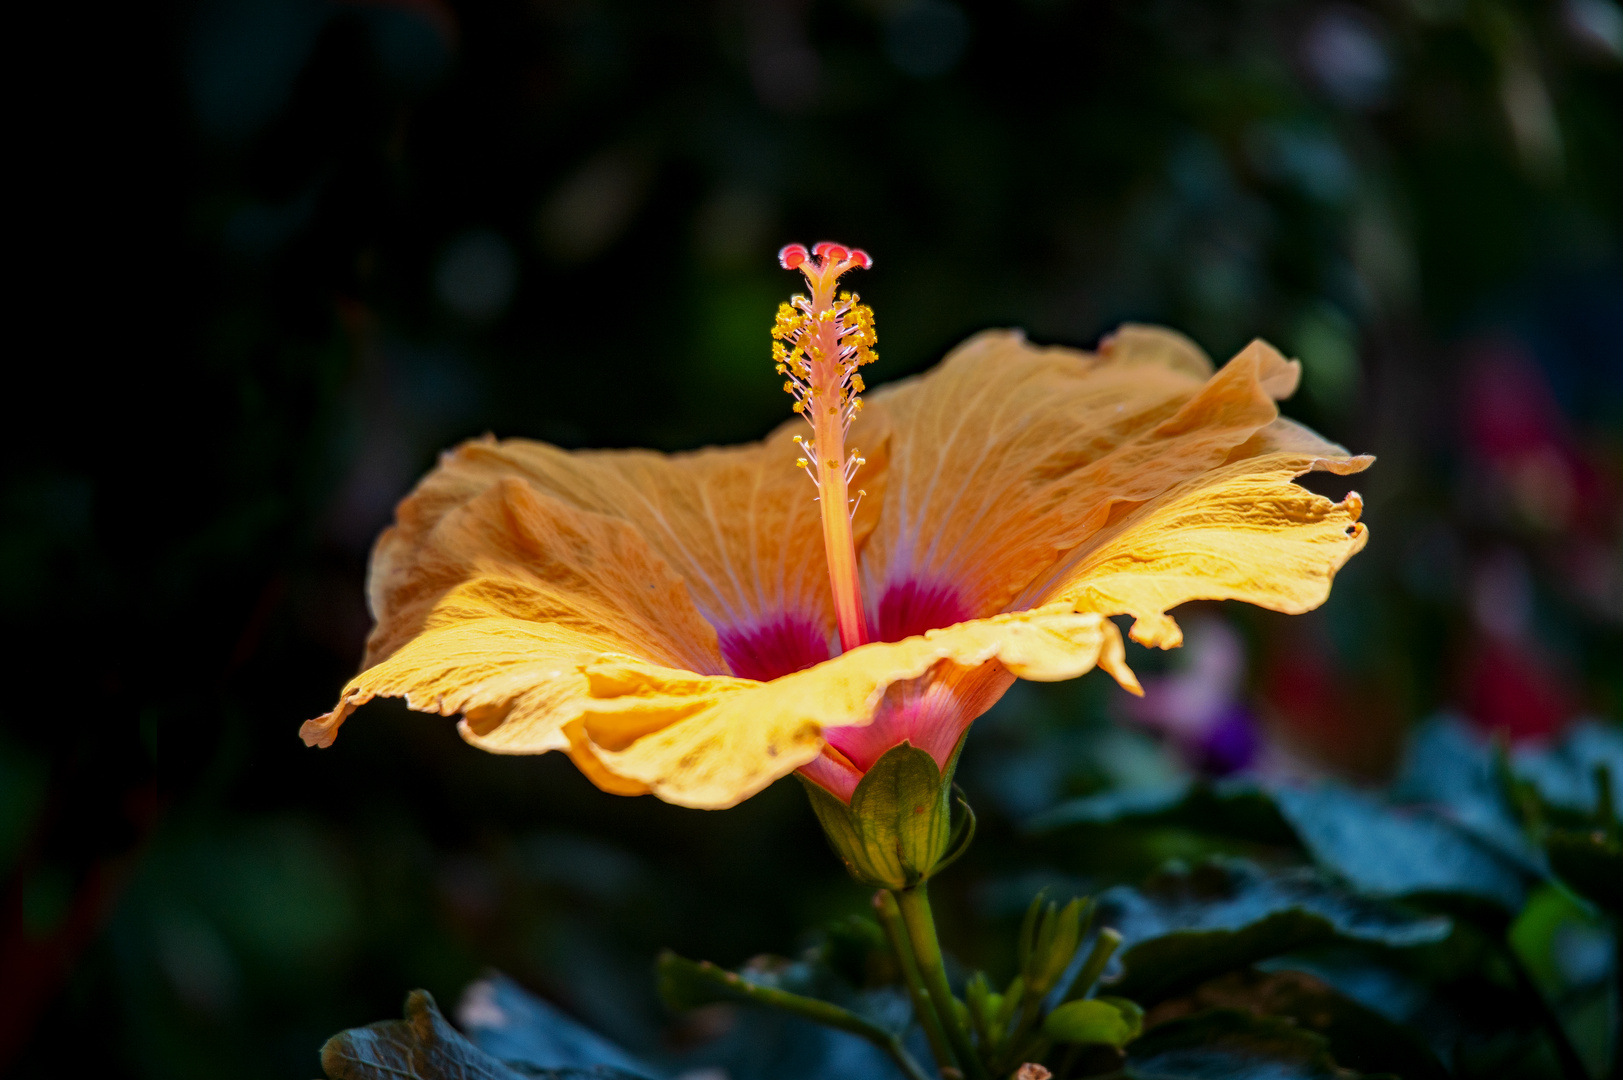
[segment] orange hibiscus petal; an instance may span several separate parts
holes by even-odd
[[[722,632],[721,649],[735,668],[765,678],[826,658],[834,621],[814,488],[794,463],[800,451],[791,440],[805,425],[795,420],[759,443],[669,456],[647,451],[567,452],[532,440],[474,440],[447,454],[439,466],[399,508],[396,526],[379,539],[369,586],[377,626],[368,650],[369,664],[387,655],[415,634],[423,604],[433,601],[423,584],[424,539],[443,515],[506,478],[515,478],[568,506],[630,522],[648,545],[683,580],[698,611]],[[860,428],[865,464],[858,481],[868,492],[854,523],[859,545],[874,526],[882,499],[888,438],[882,418],[872,418]]]
[[[1324,459],[1349,458],[1354,456],[1344,447],[1325,439],[1305,426],[1281,416],[1259,430],[1249,439],[1231,450],[1227,460],[1231,462],[1266,454],[1283,452],[1301,454]]]
[[[432,527],[416,535],[411,578],[395,583],[392,599],[398,610],[412,612],[413,636],[346,684],[335,712],[305,724],[302,734],[308,744],[330,745],[340,724],[354,708],[375,696],[403,696],[411,708],[448,715],[466,714],[460,729],[469,741],[496,752],[537,752],[570,747],[563,725],[578,715],[588,687],[580,668],[608,654],[624,654],[648,662],[712,672],[725,671],[713,628],[698,614],[682,581],[628,522],[574,508],[509,475],[495,480],[480,494],[439,514]]]
[[[1105,342],[1098,355],[1030,345],[1014,332],[989,332],[973,338],[925,376],[886,388],[871,397],[895,425],[883,514],[863,554],[865,592],[881,639],[1004,609],[1026,584],[1108,523],[1113,508],[1146,500],[1221,463],[1279,417],[1273,399],[1294,389],[1300,366],[1258,341],[1213,375],[1205,356],[1181,334],[1130,325]]]

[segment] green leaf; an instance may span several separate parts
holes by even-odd
[[[643,1080],[636,1074],[605,1065],[552,1069],[509,1066],[470,1042],[445,1020],[429,992],[418,990],[407,995],[404,1020],[385,1021],[339,1033],[322,1046],[321,1063],[328,1080],[538,1080]]]
[[[1057,1042],[1084,1044],[1102,1044],[1121,1048],[1138,1035],[1142,1026],[1142,1011],[1130,1002],[1123,1002],[1132,1009],[1123,1008],[1115,999],[1092,999],[1067,1002],[1054,1009],[1044,1020],[1042,1029],[1045,1036]]]
[[[1238,1010],[1212,1010],[1197,1015],[1156,1025],[1128,1047],[1125,1075],[1140,1080],[1358,1080],[1359,1074],[1340,1067],[1328,1051],[1326,1039],[1283,1019],[1260,1017]]]
[[[1218,859],[1189,870],[1171,868],[1152,877],[1137,889],[1117,887],[1099,897],[1099,925],[1113,928],[1124,936],[1123,974],[1110,985],[1115,993],[1148,1004],[1189,988],[1210,977],[1285,952],[1339,938],[1370,942],[1400,948],[1439,941],[1447,936],[1452,925],[1446,917],[1416,915],[1388,903],[1361,898],[1308,869],[1268,873],[1246,860]]]
[[[1202,984],[1186,997],[1170,999],[1157,1007],[1158,1017],[1194,1015],[1219,1007],[1290,1020],[1303,1029],[1317,1033],[1327,1039],[1327,1047],[1338,1063],[1351,1068],[1395,1073],[1409,1080],[1447,1080],[1447,1072],[1426,1044],[1416,1034],[1343,995],[1318,978],[1297,970],[1281,969],[1263,972],[1252,969],[1232,972]]]

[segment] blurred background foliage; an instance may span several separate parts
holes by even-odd
[[[1305,361],[1305,385],[1285,411],[1381,461],[1359,480],[1373,537],[1321,612],[1292,620],[1230,607],[1195,612],[1182,654],[1128,658],[1158,682],[1137,707],[1095,675],[1062,687],[1020,687],[972,735],[962,782],[982,814],[983,839],[939,886],[945,937],[962,957],[1000,970],[1010,925],[1040,883],[1091,889],[1231,845],[1170,825],[1077,851],[1025,838],[1019,823],[1071,796],[1167,782],[1191,771],[1381,782],[1418,720],[1445,709],[1519,744],[1553,737],[1580,717],[1623,718],[1623,13],[1613,0],[1383,0],[1360,4],[1250,0],[711,0],[202,0],[98,18],[31,14],[18,44],[41,73],[17,105],[28,206],[20,325],[37,331],[15,377],[0,533],[0,587],[13,674],[0,750],[0,859],[7,872],[0,1056],[25,1076],[62,1071],[174,1078],[308,1076],[332,1031],[397,1013],[403,990],[423,985],[445,1000],[492,964],[640,1054],[714,1037],[660,1011],[650,967],[660,946],[726,963],[795,947],[803,928],[866,905],[840,873],[793,782],[722,814],[598,794],[559,756],[502,760],[465,747],[445,720],[369,705],[331,751],[305,750],[295,735],[355,668],[368,624],[361,587],[369,543],[441,448],[487,431],[580,446],[686,447],[758,437],[787,413],[766,355],[773,306],[795,286],[772,257],[786,240],[857,242],[877,257],[858,285],[879,314],[879,382],[925,369],[977,328],[1019,325],[1036,341],[1088,346],[1127,319],[1180,327],[1221,361],[1258,334]],[[1544,899],[1521,937],[1558,998],[1557,930],[1591,925],[1564,894]]]

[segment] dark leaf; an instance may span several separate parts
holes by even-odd
[[[1269,874],[1246,860],[1213,860],[1192,870],[1168,870],[1154,876],[1139,888],[1117,887],[1100,896],[1098,924],[1121,932],[1125,946],[1120,958],[1125,970],[1112,984],[1112,992],[1150,1004],[1210,977],[1274,955],[1338,938],[1404,947],[1439,941],[1450,933],[1450,920],[1440,916],[1421,917],[1386,903],[1360,898],[1307,868]]]
[[[1411,734],[1403,761],[1388,795],[1397,804],[1420,806],[1448,820],[1533,873],[1543,872],[1536,849],[1529,841],[1507,794],[1492,745],[1462,720],[1447,714],[1428,719]]]
[[[1272,845],[1297,846],[1297,837],[1264,790],[1247,780],[1228,780],[1219,782],[1195,781],[1159,788],[1125,788],[1065,803],[1033,819],[1027,826],[1031,832],[1047,832],[1073,825],[1093,825],[1174,826]]]
[[[1509,912],[1520,909],[1533,876],[1524,864],[1459,825],[1434,814],[1393,808],[1370,796],[1338,784],[1327,783],[1311,789],[1281,788],[1273,793],[1277,805],[1317,862],[1343,876],[1360,891],[1376,896],[1397,897],[1419,894],[1461,894],[1497,904]]]
[[[457,1008],[457,1019],[473,1043],[497,1059],[535,1069],[559,1069],[604,1066],[651,1078],[657,1071],[499,973],[492,972],[467,987]]]
[[[1515,911],[1525,899],[1528,883],[1544,873],[1538,853],[1526,840],[1495,775],[1491,748],[1452,719],[1440,718],[1419,728],[1391,794],[1396,801],[1421,804],[1405,808],[1334,783],[1313,788],[1265,787],[1244,779],[1192,783],[1150,790],[1121,790],[1067,803],[1033,821],[1032,830],[1047,831],[1071,825],[1172,826],[1259,843],[1302,847],[1321,865],[1347,878],[1362,891],[1389,897],[1419,894],[1461,894]],[[1550,775],[1566,775],[1553,764],[1543,762]]]
[[[822,964],[845,981],[856,987],[876,986],[896,981],[899,976],[894,956],[878,923],[864,916],[851,915],[824,925],[823,941],[817,952]]]
[[[1545,850],[1553,871],[1575,892],[1615,915],[1623,915],[1623,845],[1601,829],[1584,832],[1564,830],[1552,832],[1545,839]]]
[[[683,1058],[683,1070],[702,1075],[723,1072],[732,1080],[902,1080],[906,1079],[886,1054],[866,1040],[775,1009],[743,1009],[722,1005],[705,1011],[701,1018],[707,1038]],[[916,1059],[925,1060],[929,1051],[920,1038],[909,1045]]]
[[[1447,1072],[1428,1047],[1412,1032],[1337,992],[1323,981],[1299,971],[1279,970],[1266,973],[1250,969],[1229,973],[1202,984],[1190,994],[1160,1003],[1148,1018],[1152,1026],[1220,1007],[1287,1019],[1326,1038],[1329,1050],[1339,1064],[1358,1069],[1391,1072],[1410,1080],[1447,1080]]]
[[[407,996],[404,1020],[385,1021],[341,1033],[326,1042],[321,1051],[322,1068],[329,1080],[527,1080],[647,1080],[637,1074],[605,1065],[551,1069],[506,1064],[470,1042],[444,1019],[430,993],[418,989]]]
[[[1556,744],[1546,749],[1517,752],[1512,763],[1512,770],[1518,778],[1531,782],[1545,802],[1562,809],[1587,816],[1595,814],[1599,792],[1596,776],[1596,766],[1606,766],[1612,778],[1612,817],[1623,817],[1623,731],[1613,725],[1592,722],[1576,725]]]
[[[1323,1037],[1303,1029],[1288,1020],[1261,1017],[1239,1010],[1218,1009],[1157,1025],[1128,1047],[1125,1075],[1139,1080],[1357,1080],[1358,1074],[1338,1066]]]

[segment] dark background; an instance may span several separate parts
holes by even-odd
[[[6,726],[0,734],[1,1054],[19,1073],[258,1078],[314,1075],[319,1043],[336,1029],[396,1014],[404,990],[424,985],[446,1001],[492,964],[644,1054],[681,1041],[654,999],[650,962],[660,945],[725,962],[795,947],[802,928],[866,902],[837,871],[792,780],[724,814],[598,794],[559,756],[502,760],[465,747],[445,720],[369,705],[328,752],[303,748],[298,723],[329,708],[362,648],[365,554],[395,502],[448,444],[488,431],[581,446],[684,447],[754,438],[788,414],[766,348],[773,309],[796,285],[772,258],[782,242],[841,239],[876,256],[857,284],[878,314],[877,382],[924,369],[974,329],[1015,324],[1036,340],[1089,346],[1124,319],[1185,330],[1220,360],[1260,334],[1306,363],[1304,388],[1286,412],[1380,461],[1360,482],[1373,537],[1321,612],[1295,620],[1214,608],[1246,646],[1241,700],[1269,740],[1264,768],[1377,780],[1415,720],[1447,708],[1520,741],[1550,735],[1580,716],[1623,717],[1623,12],[1612,0],[1332,3],[875,0],[645,3],[598,0],[209,0],[179,7],[32,12],[13,26],[13,274],[0,593],[7,631]],[[1183,769],[1183,758],[1123,717],[1120,694],[1092,676],[1066,687],[1018,688],[972,738],[962,776],[988,837],[941,887],[948,945],[995,968],[1006,921],[1040,879],[1098,883],[1096,858],[1016,840],[1012,825],[1055,799]],[[1136,872],[1194,842],[1168,834],[1111,871]],[[1152,674],[1168,662],[1131,646],[1134,666]]]

